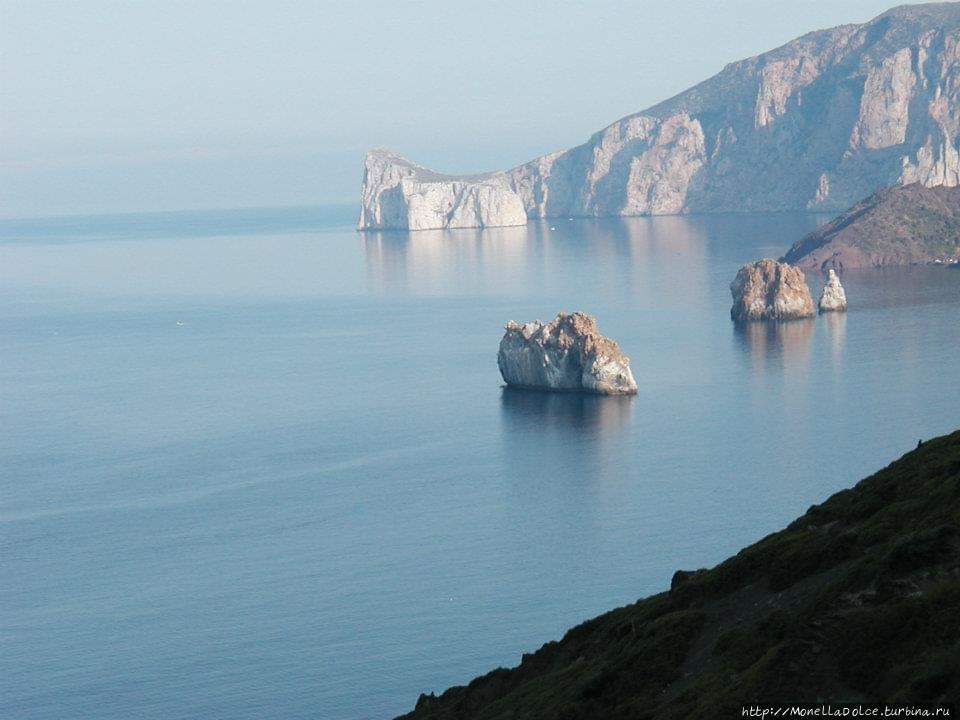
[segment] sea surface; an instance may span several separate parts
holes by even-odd
[[[729,321],[729,283],[742,262],[779,254],[825,217],[786,214],[549,221],[521,228],[357,234],[350,207],[180,213],[0,222],[0,717],[20,719],[385,719],[412,708],[420,692],[439,691],[498,666],[508,666],[584,619],[667,587],[673,571],[713,565],[930,437],[960,427],[960,271],[924,267],[845,274],[850,313],[794,323],[737,328]],[[559,310],[591,312],[630,357],[640,390],[634,399],[509,392],[501,386],[495,355],[505,320],[551,319]]]

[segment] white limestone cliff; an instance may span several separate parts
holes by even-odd
[[[431,228],[522,224],[526,217],[648,215],[725,211],[842,210],[883,186],[919,182],[927,186],[960,186],[960,2],[897,7],[867,23],[809,33],[775,50],[728,65],[718,75],[656,106],[617,121],[577,147],[543,156],[507,171],[467,177],[441,176],[389,152],[375,151],[367,157],[359,228]]]
[[[878,149],[904,144],[909,121],[909,104],[915,89],[917,78],[913,70],[911,48],[903,48],[881,62],[880,66],[873,68],[868,72],[861,98],[858,123],[854,127],[851,146],[861,145],[868,149]]]
[[[443,176],[421,167],[390,151],[378,150],[369,152],[366,159],[359,225],[359,229],[402,229],[469,228],[526,224],[527,215],[519,195],[512,191],[503,173],[472,176]]]

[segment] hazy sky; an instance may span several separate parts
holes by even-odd
[[[135,2],[0,0],[0,216],[351,202],[358,194],[363,153],[369,147],[386,145],[442,172],[479,171],[511,166],[545,152],[578,144],[610,122],[668,97],[719,71],[726,63],[768,50],[810,30],[869,19],[893,4],[882,0],[682,0],[554,2],[428,0],[377,2]]]

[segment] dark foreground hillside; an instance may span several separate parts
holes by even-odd
[[[960,431],[928,442],[881,471],[807,511],[801,518],[710,570],[676,574],[671,590],[600,616],[569,631],[561,641],[548,643],[512,669],[499,669],[436,697],[423,695],[406,719],[624,718],[697,718],[738,717],[743,703],[858,702],[956,702],[960,695]]]

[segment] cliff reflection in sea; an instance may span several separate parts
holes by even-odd
[[[960,300],[960,284],[946,266],[918,265],[913,266],[856,269],[843,272],[842,279],[852,309],[872,310],[886,308],[952,304]]]
[[[769,365],[790,368],[806,367],[809,362],[811,341],[816,322],[813,318],[781,322],[751,322],[734,324],[734,335],[743,349],[750,355],[755,370],[762,370]]]
[[[476,283],[483,285],[507,282],[523,272],[529,237],[524,226],[482,229],[365,232],[361,235],[368,283],[372,291],[383,293],[413,293],[421,295],[439,295],[452,293]]]
[[[650,218],[640,217],[541,221],[523,227],[447,230],[365,232],[361,236],[368,286],[373,293],[427,296],[443,296],[466,293],[489,294],[494,287],[498,296],[522,296],[534,289],[545,301],[550,294],[563,301],[549,311],[550,317],[559,309],[571,309],[579,291],[587,301],[601,295],[622,304],[642,297],[645,307],[668,312],[675,306],[670,294],[679,293],[705,302],[708,284],[708,234],[701,222],[684,217]]]

